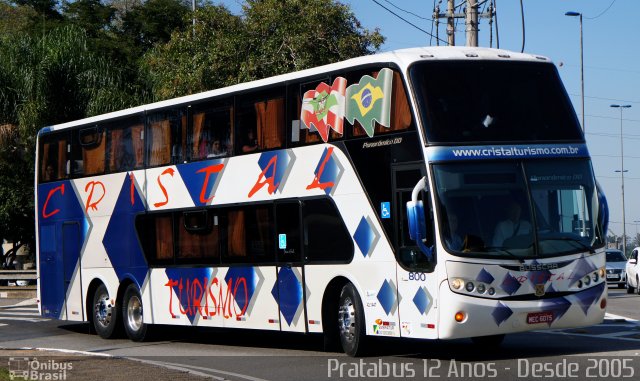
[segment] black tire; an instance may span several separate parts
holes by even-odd
[[[470,338],[474,344],[481,346],[484,348],[497,348],[501,345],[504,340],[505,336],[503,333],[498,335],[483,336],[475,337]]]
[[[338,308],[338,329],[341,345],[344,352],[348,355],[354,357],[365,355],[366,343],[366,336],[364,311],[361,300],[353,284],[349,283],[342,288],[339,299]]]
[[[126,289],[123,296],[122,311],[123,323],[126,334],[131,340],[139,342],[144,341],[148,333],[148,325],[143,322],[143,307],[141,295],[136,284],[130,284]]]
[[[114,304],[105,285],[101,284],[96,290],[92,300],[93,326],[97,334],[104,339],[109,339],[117,337],[119,335],[121,326],[120,321],[118,301],[116,299]]]
[[[627,276],[626,283],[626,288],[627,294],[633,294],[635,290],[631,285],[629,282],[629,278]]]

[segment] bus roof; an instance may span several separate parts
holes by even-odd
[[[258,88],[280,83],[284,83],[298,79],[363,65],[379,63],[395,63],[403,70],[416,61],[435,60],[500,60],[523,61],[538,61],[551,62],[547,57],[498,49],[475,47],[459,47],[440,46],[434,47],[409,48],[354,58],[339,62],[262,79],[175,98],[134,107],[42,128],[40,134],[47,132],[83,125],[95,123],[105,120],[127,116],[147,111],[166,108],[173,105],[197,102],[204,99],[235,92],[239,92],[253,88]]]

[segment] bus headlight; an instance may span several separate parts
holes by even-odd
[[[452,289],[453,288],[457,290],[461,289],[464,283],[465,282],[461,279],[457,278],[456,279],[452,279],[454,280],[451,282]]]

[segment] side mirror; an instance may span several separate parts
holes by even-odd
[[[598,225],[600,226],[600,230],[603,237],[606,237],[608,230],[609,218],[609,210],[607,201],[603,191],[599,183],[596,181],[596,189],[598,202],[599,206],[599,210],[597,218]],[[606,238],[602,239],[606,242]]]
[[[424,206],[422,201],[409,201],[406,205],[409,230],[409,234],[411,239],[415,241],[422,241],[426,236],[426,226],[424,214]]]

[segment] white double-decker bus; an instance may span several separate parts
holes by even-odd
[[[122,330],[133,340],[144,340],[153,324],[274,330],[323,334],[328,347],[340,344],[348,355],[361,355],[370,336],[445,339],[469,337],[477,341],[496,344],[509,332],[594,325],[602,321],[606,307],[604,243],[608,213],[605,200],[597,187],[583,134],[554,65],[544,57],[490,49],[445,47],[409,49],[370,56],[44,128],[38,134],[36,197],[39,302],[43,316],[74,321],[88,321],[99,335],[109,339]]]

